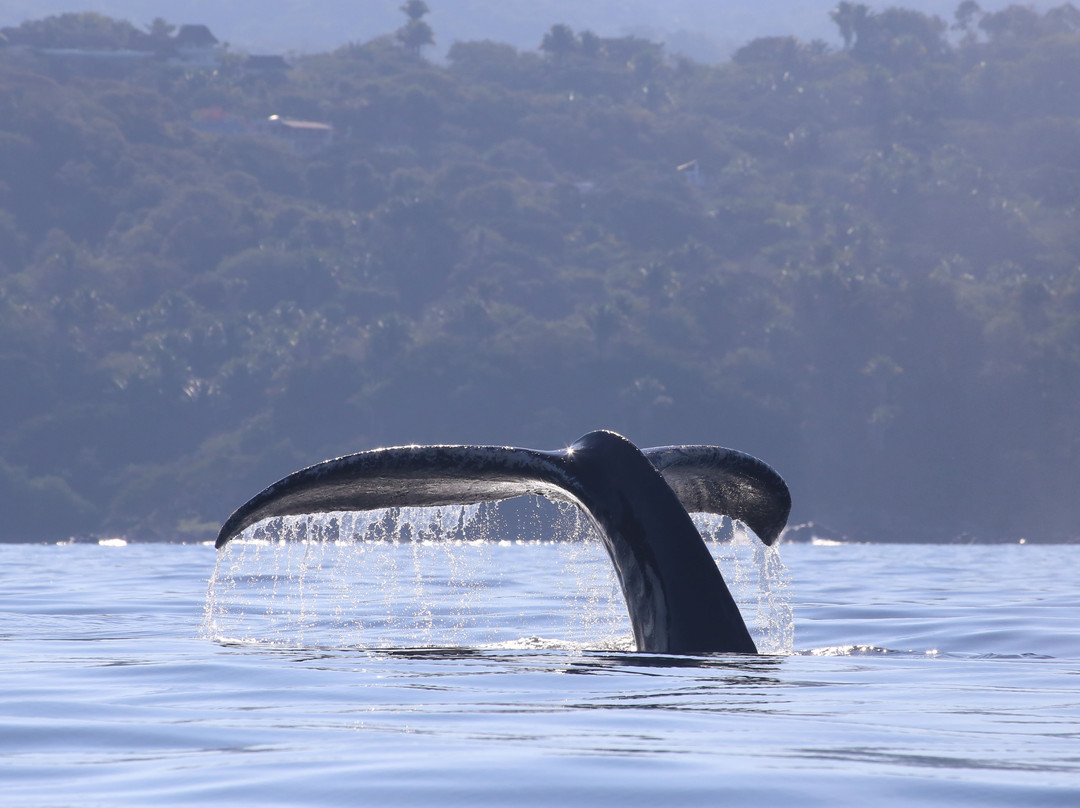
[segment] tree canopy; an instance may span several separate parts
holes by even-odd
[[[596,427],[616,428],[640,445],[718,442],[762,456],[790,481],[794,520],[862,539],[1075,538],[1080,465],[1080,175],[1080,14],[1069,4],[1041,13],[1015,6],[990,14],[965,1],[951,25],[918,12],[841,3],[833,13],[844,47],[777,36],[749,42],[725,65],[697,65],[639,37],[603,37],[555,24],[532,53],[494,42],[455,43],[444,66],[428,63],[401,33],[426,15],[426,4],[405,4],[406,29],[269,70],[225,52],[214,67],[192,67],[171,55],[172,25],[157,19],[145,30],[95,14],[63,15],[4,29],[0,68],[0,498],[5,504],[0,540],[22,540],[123,532],[137,538],[208,540],[235,505],[294,468],[348,451],[407,442],[472,442],[557,447]]]

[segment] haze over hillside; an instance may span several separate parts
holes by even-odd
[[[1080,9],[1065,3],[1040,15],[1024,7],[967,15],[964,36],[920,12],[843,7],[835,49],[787,37],[757,38],[717,65],[663,59],[663,48],[643,37],[604,37],[550,25],[542,53],[487,41],[455,44],[443,65],[393,35],[288,60],[223,53],[201,26],[141,28],[93,13],[63,15],[0,30],[0,542],[100,535],[207,541],[236,504],[290,470],[352,450],[409,443],[485,443],[553,448],[599,426],[621,431],[641,446],[712,442],[754,453],[782,472],[793,492],[792,524],[821,535],[867,540],[1076,540],[1080,460],[1080,149]]]
[[[806,41],[818,38],[834,43],[839,41],[828,15],[836,0],[772,0],[750,4],[739,0],[671,0],[662,4],[644,0],[594,0],[586,3],[560,0],[431,0],[429,21],[435,31],[436,49],[430,56],[441,57],[454,41],[494,40],[533,50],[553,23],[564,23],[577,30],[591,30],[602,36],[637,35],[665,43],[669,51],[682,53],[702,62],[725,59],[737,48],[755,37],[792,34]],[[235,0],[225,3],[214,0],[8,0],[0,12],[0,27],[63,12],[94,11],[143,26],[159,16],[173,23],[203,23],[234,49],[251,52],[326,52],[349,42],[363,42],[398,28],[401,23],[400,0]],[[908,0],[903,6],[950,20],[959,0]],[[877,11],[898,4],[894,2],[869,0],[863,4]],[[980,4],[987,11],[997,11],[1009,3],[989,0]],[[1040,11],[1053,4],[1038,2],[1029,4]]]

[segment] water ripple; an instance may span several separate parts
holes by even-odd
[[[1080,547],[784,547],[796,648],[792,655],[674,657],[589,647],[596,638],[623,636],[603,597],[560,596],[577,574],[545,567],[567,551],[537,545],[474,547],[475,569],[438,562],[458,582],[483,581],[511,644],[495,648],[473,643],[364,646],[314,609],[283,609],[244,616],[260,629],[250,642],[219,641],[202,633],[208,578],[218,558],[210,547],[128,546],[0,547],[0,771],[4,804],[113,806],[359,804],[522,805],[606,803],[833,805],[870,793],[876,804],[1075,805],[1080,801],[1080,695],[1080,638],[1069,571],[1080,563]],[[416,562],[437,561],[436,547],[402,547],[397,569],[411,582]],[[470,588],[424,580],[432,626],[441,618],[438,594]],[[312,576],[317,545],[291,558]],[[586,559],[574,561],[590,581],[603,567]],[[302,636],[284,621],[303,612]],[[574,617],[594,605],[602,619]],[[378,587],[393,566],[387,567],[369,579]],[[568,625],[582,641],[562,643]],[[473,623],[456,629],[470,641]]]

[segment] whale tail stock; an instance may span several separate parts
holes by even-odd
[[[371,450],[320,463],[298,471],[269,486],[235,511],[222,527],[215,545],[220,548],[256,522],[278,516],[397,507],[471,504],[533,494],[577,504],[597,527],[621,583],[638,650],[660,653],[757,652],[743,620],[688,511],[725,515],[744,522],[767,544],[774,543],[786,523],[791,499],[783,479],[765,463],[744,453],[712,446],[676,446],[641,450],[615,432],[590,432],[563,452],[491,446],[413,446]]]

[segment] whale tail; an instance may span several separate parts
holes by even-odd
[[[791,501],[784,479],[762,461],[744,453],[713,446],[675,446],[641,450],[616,433],[601,431],[588,433],[564,451],[547,451],[495,446],[411,446],[372,450],[329,460],[298,471],[269,486],[235,511],[222,527],[215,546],[221,548],[248,527],[268,518],[290,515],[397,507],[471,504],[533,494],[577,504],[596,526],[620,581],[639,651],[666,653],[736,652],[757,653],[740,613],[687,511],[723,514],[746,523],[766,544],[774,543],[786,523]]]

